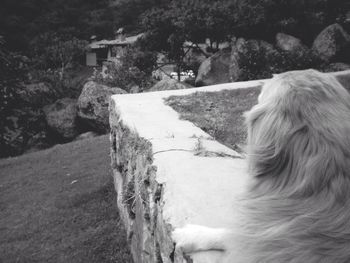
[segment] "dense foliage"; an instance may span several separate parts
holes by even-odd
[[[96,35],[100,39],[113,37],[113,32],[120,27],[125,27],[128,32],[135,32],[140,30],[139,21],[138,17],[146,10],[155,6],[160,6],[167,1],[161,0],[69,0],[1,0],[0,17],[0,35],[3,35],[7,41],[7,47],[12,50],[29,52],[33,47],[31,44],[32,40],[43,34],[55,34],[59,36],[63,36],[67,39],[73,37],[88,40],[92,35]]]
[[[113,87],[118,87],[130,92],[133,87],[137,86],[140,91],[150,87],[153,83],[151,76],[151,73],[155,67],[157,58],[156,53],[148,51],[143,51],[136,47],[126,48],[125,52],[122,55],[117,62],[110,62],[107,66],[107,73],[108,73],[105,77],[103,72],[94,74],[95,80],[106,85]]]
[[[0,40],[0,105],[0,148],[4,149],[6,145],[4,145],[6,138],[4,138],[5,134],[5,129],[7,125],[7,117],[13,108],[18,102],[18,94],[21,88],[21,84],[24,78],[26,70],[25,67],[25,58],[21,56],[8,51],[4,46],[3,40]]]
[[[32,51],[41,46],[49,46],[58,37],[62,42],[74,38],[88,40],[93,34],[100,38],[113,38],[113,32],[120,27],[124,27],[128,33],[146,31],[148,37],[145,43],[148,49],[168,52],[170,58],[179,62],[184,55],[181,49],[184,40],[199,43],[208,38],[211,44],[223,42],[233,35],[268,40],[272,40],[277,32],[282,32],[290,34],[302,39],[304,43],[310,43],[317,33],[327,25],[336,22],[342,22],[350,8],[349,2],[345,0],[265,0],[259,1],[249,0],[101,0],[3,0],[0,11],[0,35],[5,37],[8,49],[28,53],[34,56]]]
[[[160,7],[151,8],[142,15],[142,26],[147,35],[143,43],[149,49],[165,52],[179,67],[183,67],[183,59],[186,54],[182,44],[186,41],[190,41],[195,44],[202,43],[205,39],[209,40],[211,51],[215,51],[218,44],[230,40],[232,36],[248,38],[261,39],[273,42],[277,32],[281,32],[293,35],[299,38],[306,44],[310,44],[318,33],[325,27],[332,23],[345,23],[346,15],[350,8],[350,2],[343,0],[264,0],[260,1],[250,0],[177,0]]]
[[[26,68],[25,67],[25,62],[26,58],[17,54],[8,51],[4,46],[4,42],[0,40],[0,95],[0,122],[4,120],[4,116],[6,116],[7,112],[11,109],[16,102],[16,94],[21,84],[25,77]],[[2,123],[0,123],[0,127],[3,127]]]
[[[73,36],[80,39],[87,39],[93,34],[97,32],[104,37],[111,35],[113,31],[113,13],[108,8],[108,0],[94,1],[96,0],[3,0],[1,5],[0,14],[0,33],[7,39],[7,47],[13,50],[29,51],[31,47],[30,44],[34,38],[40,36],[41,34],[54,33],[58,35],[64,35],[68,38]]]
[[[236,34],[244,35],[255,38],[259,38],[268,40],[273,38],[277,32],[283,32],[297,37],[303,40],[304,43],[310,43],[319,32],[326,26],[335,22],[344,23],[346,14],[350,9],[350,3],[345,0],[265,0],[261,1],[247,0],[234,0],[235,10],[237,17],[235,24],[235,28]]]

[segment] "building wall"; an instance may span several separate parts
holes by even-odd
[[[89,66],[97,66],[97,58],[96,53],[92,52],[88,52],[87,54],[86,52],[86,65]]]

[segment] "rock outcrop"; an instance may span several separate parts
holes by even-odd
[[[316,38],[313,43],[312,49],[321,59],[327,62],[332,61],[335,59],[339,58],[343,55],[347,55],[346,52],[350,52],[350,35],[338,24],[333,24],[324,29]]]
[[[282,33],[278,33],[276,36],[276,47],[283,51],[285,51],[293,53],[299,56],[301,56],[308,52],[308,50],[307,46],[304,45],[301,40],[293,36],[286,34]]]
[[[223,49],[212,56],[203,61],[199,68],[195,83],[197,87],[198,86],[205,86],[210,85],[230,82],[232,81],[230,77],[229,71],[231,63],[230,55],[232,50],[228,49]]]
[[[77,108],[76,99],[65,98],[63,99],[57,100],[54,104],[48,105],[44,107],[45,116],[49,127],[51,130],[65,141],[73,140],[78,135],[77,114]]]
[[[112,88],[97,83],[92,81],[90,81],[85,84],[81,94],[78,99],[78,115],[81,120],[92,130],[100,133],[104,133],[108,131],[109,127],[108,116],[109,116],[108,107],[110,96],[114,94],[123,94],[128,93],[122,89],[116,87]]]

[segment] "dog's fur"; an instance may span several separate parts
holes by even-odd
[[[231,263],[317,263],[324,262],[331,263],[350,262],[350,95],[333,76],[312,70],[286,72],[276,76],[265,84],[259,97],[259,101],[246,116],[248,131],[248,156],[250,183],[245,196],[240,202],[242,217],[241,223],[231,229],[211,229],[199,226],[189,226],[173,231],[178,248],[191,252],[200,250],[221,249],[226,251],[224,262]]]

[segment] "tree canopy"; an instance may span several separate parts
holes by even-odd
[[[318,33],[325,27],[332,23],[345,21],[346,13],[350,11],[350,3],[344,0],[240,0],[172,0],[164,3],[160,6],[156,6],[144,12],[141,17],[141,25],[146,34],[143,44],[145,48],[164,52],[179,65],[184,55],[183,43],[188,40],[195,44],[204,42],[205,39],[209,39],[210,45],[217,44],[231,39],[232,36],[267,40],[273,42],[277,33],[281,32],[293,35],[299,38],[305,43],[310,44]]]

